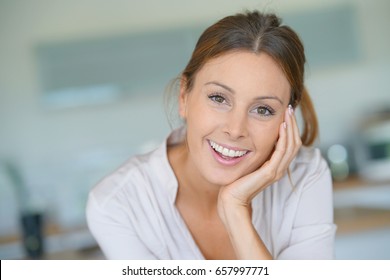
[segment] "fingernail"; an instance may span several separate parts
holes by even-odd
[[[286,128],[287,128],[287,126],[286,122],[283,122],[283,127]]]
[[[291,104],[289,104],[288,108],[290,116],[291,115],[294,113],[294,110]]]

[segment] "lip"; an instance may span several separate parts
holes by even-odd
[[[207,142],[210,149],[211,153],[216,161],[224,166],[234,166],[241,162],[243,160],[244,160],[250,153],[249,149],[248,152],[244,155],[240,157],[229,158],[225,158],[221,156],[221,154],[217,152],[213,149],[211,145],[210,140],[207,141]],[[241,151],[246,149],[241,149],[225,145],[218,144],[220,145],[234,151]]]

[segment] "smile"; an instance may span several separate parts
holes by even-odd
[[[219,153],[225,157],[232,158],[236,158],[241,157],[248,153],[250,151],[246,150],[235,150],[224,147],[210,140],[209,141],[210,145],[215,151]]]

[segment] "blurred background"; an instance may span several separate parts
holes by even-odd
[[[320,123],[320,140],[316,145],[321,149],[331,168],[334,180],[335,219],[338,226],[336,242],[336,259],[390,259],[390,0],[270,1],[242,1],[116,0],[107,1],[99,0],[0,0],[0,259],[99,259],[103,257],[86,226],[85,207],[88,192],[101,178],[112,171],[130,156],[151,150],[164,139],[171,129],[166,117],[163,99],[166,85],[185,67],[198,36],[203,29],[224,16],[249,9],[256,9],[277,13],[300,34],[305,44],[308,60],[306,82],[316,107]]]

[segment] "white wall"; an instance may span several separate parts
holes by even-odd
[[[322,146],[345,141],[357,123],[369,111],[381,104],[390,105],[390,85],[388,81],[390,72],[390,1],[384,0],[365,1],[361,0],[319,1],[302,0],[296,1],[208,1],[150,0],[136,1],[114,0],[72,0],[64,1],[42,0],[29,1],[15,0],[0,0],[0,159],[11,158],[18,163],[31,189],[38,190],[39,200],[47,207],[53,210],[51,215],[62,220],[64,224],[83,222],[83,210],[86,193],[96,180],[134,152],[139,151],[139,145],[146,142],[147,146],[161,141],[169,130],[164,114],[161,98],[145,96],[127,98],[119,102],[91,107],[84,107],[62,110],[51,110],[42,105],[36,68],[37,64],[33,48],[43,42],[52,42],[152,30],[161,30],[178,26],[207,25],[224,16],[245,9],[259,8],[283,14],[348,3],[356,7],[362,58],[355,64],[308,71],[307,83],[317,108],[321,126]],[[6,183],[0,186],[0,213],[7,211],[16,215],[15,199]],[[15,230],[16,221],[0,215],[0,234]],[[151,89],[163,93],[163,88]]]
[[[358,25],[359,36],[361,41],[361,60],[356,64],[326,69],[308,74],[308,85],[317,106],[318,113],[321,123],[321,139],[324,144],[331,144],[339,141],[343,142],[354,130],[359,121],[365,118],[367,114],[383,106],[390,107],[390,85],[389,81],[390,73],[390,34],[388,30],[390,26],[390,1],[374,1],[369,3],[365,1],[355,1],[359,20]]]

